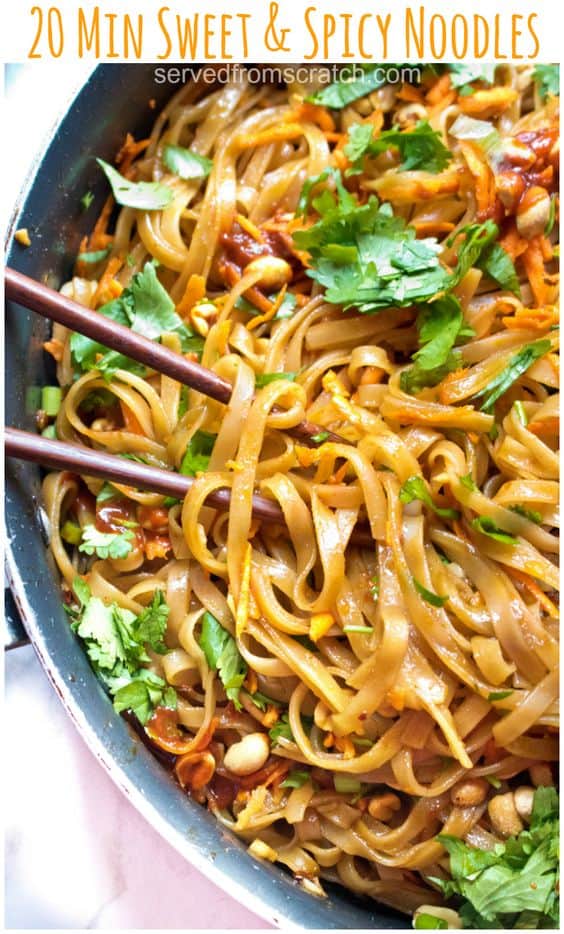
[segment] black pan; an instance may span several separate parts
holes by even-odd
[[[407,926],[406,919],[370,901],[365,901],[337,887],[327,886],[329,898],[322,900],[303,892],[282,868],[250,858],[243,843],[221,828],[212,815],[184,795],[169,775],[119,717],[95,677],[62,609],[55,566],[49,553],[41,518],[39,469],[33,465],[8,461],[6,476],[6,515],[9,577],[14,598],[30,638],[50,680],[83,737],[113,779],[148,821],[181,853],[203,873],[260,916],[278,926],[311,929],[390,929]],[[151,65],[105,65],[97,68],[72,102],[55,130],[15,211],[10,230],[8,262],[17,269],[55,287],[69,277],[81,237],[91,229],[108,189],[93,157],[112,160],[127,130],[139,137],[146,133],[155,117],[147,102],[155,98],[158,108],[171,93],[170,86],[155,84]],[[54,380],[42,348],[47,332],[47,322],[12,303],[6,311],[6,423],[34,431],[33,411],[37,408],[36,387]],[[12,243],[12,233],[20,226],[32,230],[32,246],[26,250]],[[87,212],[81,212],[80,199],[87,190],[94,192],[95,202]]]

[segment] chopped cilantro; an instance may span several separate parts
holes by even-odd
[[[159,210],[168,206],[175,196],[173,190],[160,182],[134,182],[122,176],[114,167],[98,157],[97,162],[104,172],[111,186],[114,197],[118,204],[142,210]]]
[[[469,87],[472,82],[481,81],[492,86],[495,80],[496,64],[464,63],[454,63],[447,66],[450,74],[451,86],[454,88],[461,88],[460,92],[465,96],[473,93],[475,89]]]
[[[455,519],[459,518],[460,514],[458,510],[450,508],[444,508],[436,506],[426,486],[424,479],[419,476],[414,476],[405,481],[401,488],[399,496],[401,503],[408,504],[415,500],[419,500],[441,517]]]
[[[483,534],[503,544],[516,545],[518,542],[517,538],[498,527],[490,517],[486,516],[478,516],[472,520],[472,527]]]
[[[362,170],[362,162],[365,156],[376,156],[391,149],[397,150],[401,158],[400,169],[404,171],[422,169],[434,173],[442,172],[452,159],[452,154],[444,144],[440,133],[432,129],[428,121],[419,121],[411,130],[401,130],[397,127],[380,132],[375,138],[373,134],[372,124],[356,124],[350,128],[348,141],[344,148],[345,154],[353,165],[347,174],[356,174]]]
[[[459,478],[462,485],[467,489],[472,492],[478,491],[478,488],[473,479],[471,473],[468,474]]]
[[[131,283],[118,298],[107,303],[99,309],[99,313],[143,336],[157,341],[163,333],[177,333],[180,338],[182,352],[201,351],[203,345],[202,338],[195,336],[175,311],[174,303],[167,292],[158,280],[154,263],[148,262],[142,271],[133,276]],[[113,350],[109,350],[101,344],[79,333],[73,333],[70,340],[73,363],[80,370],[99,369],[108,379],[118,367],[143,375],[147,372],[144,366]]]
[[[387,81],[387,74],[393,69],[394,73],[402,66],[394,64],[373,64],[362,66],[363,70],[362,74],[353,77],[350,71],[345,67],[337,81],[323,88],[306,98],[310,102],[328,107],[332,109],[341,109],[356,100],[383,86]]]
[[[374,195],[362,206],[344,187],[338,170],[327,171],[305,183],[299,202],[298,213],[305,213],[312,191],[322,182],[333,181],[334,191],[325,186],[322,192],[311,198],[311,205],[319,216],[318,220],[306,229],[296,231],[293,236],[297,247],[310,253],[311,266],[307,274],[325,288],[327,301],[347,308],[354,307],[367,314],[392,306],[405,307],[430,298],[447,287],[450,280],[450,272],[439,262],[440,245],[436,238],[416,239],[416,230],[399,217],[395,217],[389,205],[380,205]]]
[[[195,180],[204,179],[208,177],[213,166],[213,160],[209,159],[183,147],[170,144],[165,144],[163,152],[163,162],[168,170],[182,179],[187,180]]]
[[[308,771],[296,770],[291,770],[286,777],[280,784],[280,788],[299,788],[306,784],[310,779],[310,774]]]
[[[533,74],[542,101],[545,101],[549,95],[558,96],[560,88],[559,64],[536,64]]]
[[[176,693],[164,680],[143,666],[151,661],[146,649],[147,644],[153,651],[162,652],[166,650],[163,639],[169,611],[160,590],[156,591],[151,605],[138,616],[114,603],[108,605],[98,598],[92,596],[89,586],[78,576],[73,582],[73,589],[79,603],[79,609],[71,611],[73,629],[83,641],[89,658],[94,670],[114,698],[114,707],[118,712],[129,709],[137,716],[141,723],[145,724],[157,706],[176,707]]]
[[[274,381],[284,379],[282,380],[295,381],[298,374],[295,372],[278,372],[276,373],[269,373],[257,374],[255,380],[255,384],[257,388],[262,388]]]
[[[509,929],[559,928],[558,872],[559,868],[559,824],[558,795],[554,788],[540,787],[535,790],[533,810],[528,828],[487,850],[478,849],[453,836],[440,834],[437,839],[449,853],[451,879],[445,881],[437,878],[429,880],[439,887],[446,899],[456,895],[462,899],[462,906],[458,909],[464,928]]]
[[[91,556],[95,554],[101,559],[123,559],[129,555],[133,547],[134,532],[127,528],[120,532],[101,532],[93,525],[87,525],[82,532],[82,542],[79,546],[79,551]]]
[[[506,367],[483,388],[478,395],[485,397],[480,411],[489,412],[500,397],[509,389],[512,384],[524,374],[535,361],[551,350],[551,340],[543,339],[523,346],[509,361]]]
[[[182,460],[179,472],[183,475],[188,476],[195,476],[200,472],[204,472],[207,470],[214,444],[217,436],[202,430],[197,430],[191,439]]]
[[[454,349],[455,344],[474,334],[465,321],[460,303],[454,295],[447,295],[429,304],[421,307],[417,320],[420,348],[413,356],[413,365],[402,372],[400,379],[401,388],[405,391],[411,393],[417,392],[426,386],[433,386],[442,380],[447,373],[461,366],[460,354]]]
[[[448,600],[448,596],[441,596],[429,590],[414,577],[413,576],[412,580],[416,590],[423,599],[430,604],[436,607],[443,607]]]
[[[542,523],[542,517],[541,513],[535,510],[530,510],[519,504],[510,506],[510,510],[532,522],[538,525]]]
[[[241,709],[241,703],[239,699],[239,693],[247,672],[247,666],[238,649],[234,638],[210,612],[206,611],[202,617],[201,630],[199,642],[211,670],[216,670],[225,689],[226,696],[232,701],[237,709]]]

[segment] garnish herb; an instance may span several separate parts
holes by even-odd
[[[420,348],[412,357],[413,365],[401,373],[400,382],[401,387],[405,392],[414,393],[427,386],[433,386],[442,380],[447,373],[457,369],[462,365],[460,354],[454,349],[455,344],[473,335],[474,331],[465,323],[460,303],[454,295],[447,295],[430,304],[421,306],[417,320]]]
[[[532,522],[537,525],[542,524],[542,517],[541,513],[535,510],[530,510],[526,508],[519,504],[508,507],[510,510]]]
[[[481,81],[487,84],[492,85],[495,79],[496,64],[474,64],[454,63],[447,66],[450,75],[451,85],[455,89],[460,88],[459,93],[464,96],[468,96],[475,92],[476,89],[470,87],[471,82]]]
[[[308,771],[292,770],[280,784],[280,788],[299,788],[306,784],[310,779],[310,774]]]
[[[97,162],[104,172],[111,186],[115,200],[120,205],[143,210],[158,210],[166,208],[172,201],[175,193],[167,186],[159,182],[134,182],[122,176],[113,166],[98,157]]]
[[[443,607],[448,600],[448,596],[441,596],[429,590],[414,577],[413,576],[412,580],[416,590],[424,600],[433,606],[438,607]]]
[[[350,127],[348,141],[344,148],[345,154],[352,164],[352,168],[347,171],[347,175],[358,174],[362,169],[362,162],[365,156],[376,156],[391,149],[397,150],[401,158],[400,168],[404,171],[422,169],[434,173],[442,172],[452,159],[452,154],[444,144],[440,133],[432,129],[428,121],[419,121],[412,130],[402,131],[397,127],[380,132],[375,138],[373,134],[372,124],[357,124]]]
[[[274,381],[282,379],[290,381],[295,381],[297,376],[297,372],[282,372],[278,373],[269,373],[257,374],[255,380],[255,385],[257,388],[261,388],[269,384]]]
[[[182,460],[179,472],[186,476],[196,476],[198,472],[203,472],[207,470],[215,441],[217,436],[202,430],[197,430],[191,439]]]
[[[216,670],[225,689],[226,695],[232,702],[239,711],[242,705],[239,699],[239,693],[247,672],[247,666],[238,649],[234,638],[210,612],[206,611],[202,616],[201,629],[199,644],[203,651],[210,669]]]
[[[455,519],[459,518],[460,514],[458,510],[451,508],[445,508],[436,506],[428,490],[423,478],[419,476],[413,476],[404,482],[400,490],[399,498],[402,503],[409,504],[415,500],[419,500],[441,517]]]
[[[462,485],[467,489],[472,492],[478,491],[478,487],[475,483],[470,472],[468,474],[459,478]]]
[[[163,151],[163,163],[170,172],[185,180],[191,180],[204,179],[208,177],[213,166],[213,160],[209,159],[183,147],[170,144],[166,144]]]
[[[95,264],[107,258],[111,250],[111,246],[98,251],[79,253],[77,256],[77,262],[80,262],[88,264]]]
[[[132,550],[133,546],[134,533],[126,527],[120,532],[101,532],[93,525],[87,525],[82,531],[82,542],[79,546],[79,551],[91,556],[95,554],[101,559],[122,559],[127,557]]]
[[[93,203],[95,199],[94,195],[91,191],[87,191],[80,199],[80,205],[83,212],[87,211]]]
[[[559,64],[537,64],[534,69],[533,75],[542,101],[544,102],[549,95],[553,95],[558,96],[560,92],[560,87]]]
[[[491,692],[489,693],[487,699],[489,702],[493,702],[502,700],[512,695],[515,692],[512,690],[501,690],[503,691]]]
[[[422,912],[415,917],[414,924],[414,929],[448,929],[448,925],[447,921],[429,913]]]
[[[488,850],[471,847],[460,839],[449,835],[441,835],[437,837],[450,855],[451,880],[432,879],[446,897],[459,896],[463,900],[459,912],[464,928],[508,929],[559,928],[558,872],[559,868],[559,816],[557,791],[551,787],[536,788],[530,824],[527,829]]]
[[[152,603],[138,616],[114,603],[107,605],[100,599],[92,596],[89,586],[80,578],[74,578],[73,589],[80,605],[79,609],[70,609],[71,627],[83,641],[93,669],[109,691],[114,701],[116,711],[131,710],[144,725],[157,706],[176,707],[176,692],[161,678],[142,665],[151,662],[145,645],[162,654],[166,649],[163,639],[166,628],[169,609],[160,590],[155,592]]]
[[[472,520],[472,527],[483,534],[503,544],[516,545],[518,542],[517,538],[498,527],[490,517],[486,516],[478,516]]]
[[[326,441],[330,433],[327,431],[322,431],[310,437],[312,438],[310,439],[316,443],[320,444]]]
[[[387,83],[387,74],[392,69],[397,70],[402,65],[390,64],[375,64],[363,66],[363,73],[354,80],[350,80],[350,74],[345,67],[339,80],[325,87],[306,98],[310,102],[326,106],[332,109],[341,109],[356,100],[372,92]]]
[[[448,287],[451,276],[439,260],[440,246],[436,238],[416,239],[415,228],[408,226],[402,218],[393,216],[390,205],[380,205],[374,195],[362,206],[343,186],[340,174],[337,170],[325,170],[321,175],[306,181],[299,200],[297,214],[305,213],[310,202],[320,218],[307,229],[295,231],[293,237],[298,248],[309,253],[312,265],[307,274],[325,288],[327,301],[347,308],[354,307],[366,314],[393,306],[403,307],[426,300]],[[320,193],[311,198],[312,190],[330,178],[334,181],[335,191],[325,187]]]
[[[130,285],[124,289],[119,298],[112,300],[100,308],[99,312],[111,320],[130,328],[135,332],[153,340],[158,340],[163,333],[176,333],[180,336],[181,348],[184,353],[190,351],[202,352],[203,340],[192,332],[175,311],[175,306],[167,292],[158,280],[153,262],[148,262],[142,271],[134,275]],[[108,380],[118,367],[143,376],[147,371],[144,366],[113,350],[109,350],[101,344],[79,333],[71,335],[70,344],[73,362],[77,368],[82,370],[99,369]]]
[[[362,788],[360,780],[352,776],[339,773],[335,773],[333,777],[335,790],[339,793],[344,794],[356,794],[360,793]]]
[[[489,412],[500,397],[509,389],[511,385],[525,373],[535,361],[550,351],[551,347],[551,340],[543,339],[523,346],[509,361],[506,367],[483,388],[477,396],[485,396],[480,411]]]

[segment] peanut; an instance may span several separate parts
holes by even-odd
[[[521,786],[514,791],[514,802],[516,810],[521,819],[528,823],[530,820],[532,814],[534,799],[534,788],[527,786]]]
[[[394,812],[398,811],[401,806],[401,802],[398,796],[392,793],[388,793],[383,795],[373,797],[368,804],[368,812],[373,818],[381,821],[385,821],[389,820]]]
[[[290,282],[292,275],[292,270],[289,264],[281,258],[266,255],[258,257],[250,262],[245,269],[245,273],[256,272],[260,273],[260,278],[257,282],[257,285],[267,289],[279,289],[286,283]]]
[[[228,749],[224,758],[224,766],[235,775],[246,776],[262,768],[268,758],[270,751],[269,741],[265,733],[255,732],[247,735]]]
[[[452,803],[458,807],[469,807],[478,805],[484,802],[486,798],[489,786],[485,779],[481,778],[474,778],[462,781],[456,784],[451,790],[450,795]]]
[[[518,231],[523,238],[530,239],[543,233],[545,229],[550,216],[551,200],[547,191],[539,186],[533,186],[526,190],[517,207],[516,223]]]
[[[488,805],[488,811],[494,830],[500,835],[504,837],[516,836],[525,828],[521,820],[515,806],[514,797],[512,791],[502,795],[498,795],[492,798]]]

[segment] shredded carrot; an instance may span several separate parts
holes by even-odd
[[[423,94],[422,90],[414,86],[404,82],[396,97],[404,101],[423,103]]]
[[[513,578],[521,582],[538,601],[552,618],[559,618],[559,611],[556,606],[544,592],[535,580],[525,573],[514,568],[506,568]]]
[[[451,83],[450,76],[448,73],[441,76],[434,84],[426,96],[426,101],[431,105],[439,104],[450,91],[451,89]]]
[[[518,91],[512,88],[504,86],[499,86],[481,90],[476,90],[472,95],[458,97],[458,106],[463,113],[474,117],[479,116],[484,119],[501,115],[519,96]]]
[[[312,641],[316,642],[325,635],[331,628],[335,621],[333,615],[330,613],[323,613],[313,615],[310,620],[309,636]]]
[[[268,705],[266,710],[263,716],[261,721],[262,725],[269,729],[279,720],[279,712],[278,708],[274,705]]]
[[[166,558],[172,547],[170,539],[168,535],[158,534],[152,534],[149,536],[146,535],[144,548],[147,559],[152,560],[159,558]]]
[[[545,272],[542,246],[540,237],[535,237],[530,240],[527,250],[523,253],[523,261],[526,273],[528,278],[536,301],[538,305],[545,305],[547,298],[547,286],[545,280]]]
[[[412,223],[415,228],[418,237],[438,236],[442,234],[448,234],[455,228],[455,224],[448,221],[433,220],[423,221],[418,221],[414,220]]]
[[[60,340],[56,339],[51,339],[48,341],[43,343],[43,347],[45,351],[51,355],[58,363],[63,359],[64,349],[64,345]]]
[[[205,277],[194,273],[190,275],[183,295],[176,308],[177,313],[182,317],[186,317],[195,305],[205,297]]]
[[[284,284],[281,289],[275,301],[271,303],[270,309],[262,315],[253,318],[248,322],[247,327],[249,331],[254,330],[262,324],[272,319],[275,315],[281,306],[287,291],[287,284]]]
[[[253,147],[257,147],[274,143],[296,139],[304,136],[304,130],[303,126],[293,123],[285,123],[257,133],[244,133],[237,136],[236,141],[238,149],[244,149]]]
[[[129,177],[131,164],[136,157],[147,148],[150,142],[149,138],[139,141],[135,141],[134,137],[128,131],[124,142],[117,154],[115,160],[116,165],[119,166],[121,174],[125,177]]]
[[[245,551],[239,597],[237,604],[235,623],[236,623],[236,636],[239,638],[246,628],[249,616],[251,567],[252,547],[249,542]]]
[[[548,305],[540,308],[534,308],[520,307],[515,309],[513,314],[502,318],[502,322],[507,329],[532,329],[540,331],[547,331],[554,325],[558,323],[559,316],[557,309],[553,306]]]
[[[333,733],[329,732],[330,733],[327,733],[323,740],[323,746],[326,748],[330,748],[334,745],[335,741],[335,737],[334,737]]]
[[[134,413],[131,410],[121,399],[120,401],[120,408],[124,422],[125,430],[133,434],[140,435],[144,435],[145,433],[142,427]]]
[[[105,249],[112,241],[112,237],[106,233],[107,228],[112,212],[114,205],[114,199],[112,195],[109,195],[105,202],[95,225],[89,241],[89,248],[93,251]]]
[[[248,218],[239,213],[236,216],[236,220],[243,229],[257,242],[261,244],[265,244],[265,239],[261,230]]]
[[[557,436],[559,431],[559,420],[558,416],[548,416],[538,420],[531,421],[528,425],[528,430],[537,436]]]
[[[312,122],[318,126],[326,133],[335,131],[336,127],[334,120],[327,108],[321,105],[317,105],[310,102],[304,101],[293,111],[289,115],[289,120],[300,120]]]
[[[460,141],[460,147],[469,169],[475,180],[475,193],[478,218],[483,221],[493,216],[495,211],[496,199],[495,177],[485,158],[483,153],[478,145],[468,141]]]
[[[528,241],[521,237],[518,232],[515,224],[513,223],[505,235],[500,240],[500,245],[509,255],[513,261],[514,261],[526,251],[528,247]]]
[[[94,307],[97,307],[117,297],[121,294],[122,286],[113,278],[123,265],[123,258],[117,256],[110,259],[102,276],[99,281],[93,300]]]
[[[349,162],[346,156],[343,151],[339,148],[335,148],[331,154],[331,160],[335,167],[343,171],[349,166]]]
[[[339,485],[345,478],[348,467],[348,465],[346,461],[338,470],[329,477],[328,484]]]
[[[356,750],[353,741],[347,736],[337,736],[335,739],[335,747],[343,754],[343,758],[347,760],[354,758],[356,754]]]
[[[253,694],[257,691],[258,687],[258,682],[256,674],[253,669],[249,668],[246,677],[244,681],[244,686],[249,693]]]

